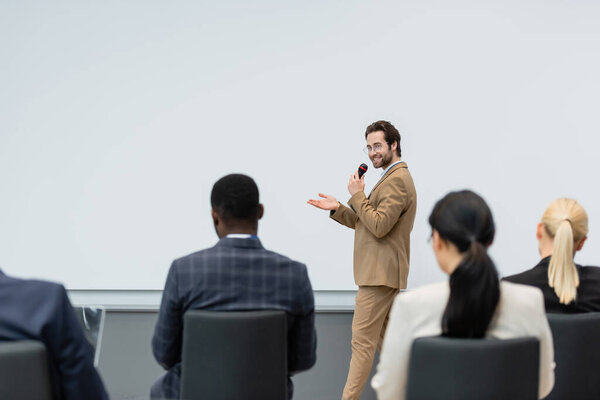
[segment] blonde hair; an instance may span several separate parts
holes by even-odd
[[[588,234],[588,217],[586,212],[576,200],[564,198],[559,198],[549,205],[542,217],[542,223],[545,230],[553,239],[553,251],[550,261],[548,273],[549,286],[553,288],[562,304],[568,304],[576,299],[579,276],[574,263],[574,245],[583,239]]]

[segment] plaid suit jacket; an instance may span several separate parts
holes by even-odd
[[[166,382],[173,382],[173,387],[166,392],[178,397],[184,313],[190,309],[201,309],[219,311],[259,310],[264,309],[286,311],[288,327],[288,374],[312,368],[316,360],[316,334],[314,326],[314,299],[311,285],[305,265],[264,248],[257,238],[226,238],[221,239],[214,247],[194,253],[174,261],[168,273],[152,343],[153,354],[158,362],[171,374],[177,375],[176,379],[166,379]]]

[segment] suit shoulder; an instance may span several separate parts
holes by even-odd
[[[541,290],[535,287],[529,285],[525,285],[517,283],[502,281],[500,286],[503,293],[506,293],[516,297],[517,296],[527,298],[534,298],[541,295]]]
[[[171,265],[171,269],[178,269],[187,266],[194,265],[196,261],[203,258],[210,257],[217,252],[216,247],[208,248],[196,251],[180,257],[174,259]]]
[[[424,310],[428,306],[445,305],[447,301],[449,293],[449,285],[447,281],[439,282],[425,285],[414,289],[409,289],[399,293],[397,300],[400,303],[408,305],[414,305],[417,307],[423,307]]]
[[[584,291],[587,293],[593,294],[600,293],[600,267],[590,266],[587,266],[579,268],[580,280],[580,284],[578,289],[578,293]]]
[[[276,262],[281,265],[285,265],[295,269],[306,270],[306,265],[303,263],[292,259],[284,255],[271,250],[264,249],[265,256],[272,258]]]
[[[3,279],[2,286],[10,291],[11,297],[16,301],[22,301],[30,305],[37,304],[43,308],[51,304],[62,303],[67,296],[66,289],[62,284],[49,281],[33,279],[26,279],[7,277],[7,279]]]
[[[414,182],[410,173],[406,167],[401,167],[403,168],[398,168],[392,171],[389,176],[386,180],[388,182],[382,182],[382,186],[387,187],[397,187],[412,193],[415,192]]]
[[[502,281],[500,285],[502,303],[509,307],[520,308],[528,307],[531,308],[544,308],[544,297],[542,291],[538,288],[533,286],[517,283]]]
[[[282,254],[269,250],[263,249],[262,251],[265,258],[265,262],[281,272],[285,271],[284,274],[289,276],[294,281],[297,283],[303,282],[303,285],[311,285],[307,268],[305,264],[290,258]]]
[[[299,268],[306,268],[305,264],[294,260],[282,254],[261,247],[252,249],[252,252],[257,256],[261,256],[267,258],[273,262],[283,265],[290,265]],[[218,252],[227,251],[226,248],[215,246],[209,248],[203,249],[178,258],[173,261],[173,265],[186,264],[191,261],[205,257],[209,258],[215,256]]]
[[[407,166],[402,166],[400,167],[393,169],[395,170],[390,171],[390,177],[393,177],[397,179],[404,179],[402,180],[410,179],[412,182],[412,176]]]
[[[412,177],[407,167],[401,167],[393,170],[394,171],[389,172],[389,178],[391,178],[395,180],[400,180],[404,181],[410,179],[412,182]]]
[[[448,282],[439,282],[404,291],[399,293],[396,298],[392,308],[393,318],[400,318],[413,330],[419,330],[423,329],[431,334],[437,334],[430,332],[432,326],[440,327],[440,321],[447,303],[449,292],[449,287]]]
[[[592,279],[600,279],[600,267],[594,266],[584,266],[580,268],[580,273],[584,276],[588,277]]]
[[[35,291],[54,292],[66,292],[65,288],[62,284],[55,282],[43,280],[35,279],[26,279],[10,277],[7,277],[11,285],[17,286],[25,290]]]
[[[203,256],[203,255],[210,254],[210,253],[215,251],[215,247],[209,247],[211,248],[207,248],[200,250],[198,250],[183,256],[179,257],[174,260],[174,263],[191,259]]]

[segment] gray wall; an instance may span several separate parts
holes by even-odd
[[[150,386],[163,371],[152,357],[150,343],[157,316],[156,311],[108,311],[105,326],[99,369],[112,400],[127,400],[147,399]],[[317,312],[316,325],[318,340],[316,365],[310,370],[294,377],[295,391],[294,400],[340,400],[350,358],[350,348],[352,312]],[[370,400],[376,398],[372,389],[368,385],[362,396],[362,400]]]

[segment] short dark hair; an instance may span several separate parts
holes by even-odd
[[[251,177],[241,174],[231,174],[221,178],[214,184],[211,194],[211,206],[224,220],[236,220],[253,221],[258,220],[260,211],[258,187]]]
[[[388,121],[381,120],[373,123],[366,128],[365,139],[367,138],[369,134],[374,132],[381,131],[384,133],[384,136],[387,143],[390,147],[394,142],[397,142],[397,153],[400,158],[401,154],[401,150],[400,143],[401,137],[398,130]]]

